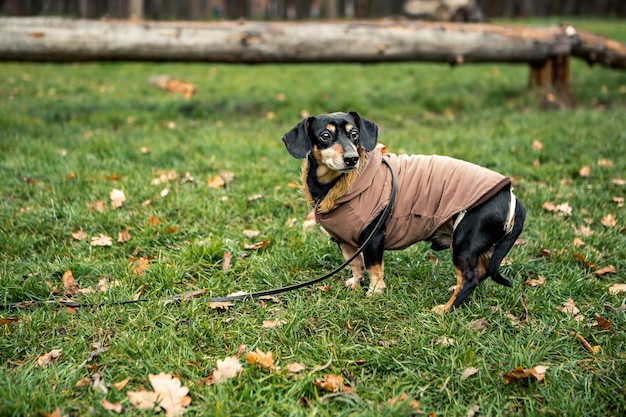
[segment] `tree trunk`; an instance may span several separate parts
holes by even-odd
[[[142,0],[130,0],[129,5],[129,15],[131,19],[143,20],[144,16],[144,1]]]

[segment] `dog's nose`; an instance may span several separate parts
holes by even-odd
[[[357,156],[351,156],[349,157],[344,157],[344,162],[346,165],[351,167],[354,166],[358,163],[359,157]]]

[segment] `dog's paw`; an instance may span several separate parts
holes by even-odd
[[[361,278],[353,277],[345,281],[345,286],[353,290],[356,290],[359,286]]]
[[[370,297],[381,293],[386,289],[386,285],[383,283],[379,283],[374,287],[373,288],[371,287],[369,288],[366,294],[366,296]]]
[[[441,314],[442,315],[447,312],[448,312],[448,310],[444,304],[440,305],[438,305],[432,308],[432,311],[435,313]]]

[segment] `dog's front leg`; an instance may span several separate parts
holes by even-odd
[[[363,279],[363,270],[364,266],[362,254],[359,254],[350,264],[352,272],[352,278],[345,281],[345,286],[350,288],[354,290],[357,289],[360,283]],[[339,243],[340,249],[345,260],[349,259],[358,249],[348,244],[343,243]]]
[[[366,259],[366,267],[370,280],[369,288],[366,295],[369,296],[383,292],[386,287],[386,285],[383,279],[384,271],[384,261],[381,259],[379,263],[375,263],[368,266],[368,263]]]

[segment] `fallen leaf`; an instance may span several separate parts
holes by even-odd
[[[543,208],[548,211],[561,214],[568,216],[572,214],[572,207],[567,203],[563,203],[556,205],[547,201],[543,203],[542,208]]]
[[[544,276],[540,276],[536,279],[529,279],[523,282],[523,285],[534,287],[541,285],[543,285],[545,282],[545,278]]]
[[[248,199],[248,203],[250,204],[260,199],[263,199],[264,197],[264,195],[262,194],[257,194],[250,196]]]
[[[262,326],[262,327],[269,328],[273,328],[287,323],[287,321],[279,319],[274,319],[276,320],[264,320]]]
[[[583,240],[577,237],[576,236],[572,242],[572,246],[574,247],[578,247],[586,245],[585,244]]]
[[[164,188],[160,193],[160,197],[162,198],[166,197],[169,193],[169,189],[168,188]]]
[[[274,365],[273,364],[273,355],[271,351],[263,352],[258,348],[253,352],[247,353],[244,357],[249,365],[255,364],[263,368],[268,369],[272,369]]]
[[[217,365],[216,370],[213,371],[213,382],[217,384],[217,383],[221,383],[229,379],[236,377],[243,369],[238,357],[234,356],[232,357],[228,357],[223,360],[217,360]]]
[[[82,230],[78,230],[77,232],[71,233],[71,235],[74,240],[81,241],[87,238],[88,236],[86,232]]]
[[[325,374],[322,379],[317,380],[312,383],[316,386],[326,391],[332,392],[343,391],[343,377],[340,375]]]
[[[101,247],[105,247],[112,246],[112,238],[104,234],[100,234],[97,236],[92,238],[91,241],[91,246]]]
[[[139,275],[143,275],[149,268],[150,267],[148,259],[147,259],[143,257],[135,258],[136,257],[132,257],[129,259],[129,263],[132,264],[132,270],[135,274]]]
[[[108,389],[104,380],[104,377],[99,373],[94,373],[92,376],[93,383],[92,385],[92,389],[103,394],[107,394],[108,393]]]
[[[486,319],[484,318],[480,318],[470,322],[468,326],[471,331],[478,331],[483,330],[486,324]]]
[[[474,417],[479,410],[480,408],[481,407],[477,404],[475,404],[469,408],[466,414],[466,417]]]
[[[613,196],[612,199],[613,202],[617,203],[617,207],[621,208],[622,207],[624,206],[624,201],[625,201],[624,197],[621,197]]]
[[[150,215],[152,216],[148,217],[147,222],[150,226],[156,226],[160,223],[160,219],[156,216],[154,215]]]
[[[585,266],[589,268],[595,268],[595,264],[592,262],[588,261],[582,253],[578,252],[574,253],[573,252],[573,256]]]
[[[443,347],[447,347],[451,346],[455,344],[455,339],[453,338],[446,337],[442,337],[436,341],[435,342],[436,345],[440,345]]]
[[[570,332],[569,335],[573,337],[580,342],[582,346],[592,354],[596,354],[600,352],[600,346],[593,346],[581,335],[574,332]]]
[[[570,298],[564,302],[563,305],[564,307],[560,310],[563,312],[570,315],[575,316],[581,311],[576,307],[574,300]]]
[[[231,264],[232,259],[232,255],[231,252],[227,251],[226,250],[223,254],[223,257],[222,270],[229,270],[232,266],[232,262]]]
[[[149,78],[149,83],[154,86],[170,93],[176,93],[181,95],[187,100],[191,98],[198,90],[197,86],[184,80],[179,79],[165,75],[160,75],[158,76],[153,76]]]
[[[529,369],[525,369],[521,366],[512,370],[507,373],[502,373],[501,375],[504,379],[505,383],[507,384],[521,380],[526,380],[532,377],[534,377],[539,383],[544,379],[547,368],[542,366],[538,366]]]
[[[626,284],[617,283],[608,288],[609,293],[616,295],[626,293]]]
[[[122,413],[123,412],[123,408],[120,402],[118,402],[114,404],[105,399],[102,399],[100,403],[103,408],[108,411],[112,411],[118,414]]]
[[[230,301],[225,301],[227,302],[211,302],[209,303],[209,307],[212,309],[220,309],[227,310],[234,304]]]
[[[463,370],[461,377],[461,381],[465,381],[466,380],[470,377],[474,375],[479,371],[477,368],[473,367],[468,367]]]
[[[401,393],[401,394],[395,397],[391,398],[387,400],[387,404],[392,405],[392,406],[398,404],[406,402],[413,410],[418,410],[419,408],[419,401],[416,400],[405,393]],[[423,414],[420,412],[415,414]]]
[[[207,186],[211,188],[218,189],[223,188],[221,187],[225,186],[226,182],[221,176],[217,175],[213,176],[211,176],[207,182]]]
[[[598,166],[603,167],[609,167],[613,166],[613,164],[612,160],[604,158],[597,160],[597,162]]]
[[[293,362],[286,365],[285,368],[289,373],[297,373],[302,371],[306,369],[306,366],[301,363],[299,363]]]
[[[49,352],[43,355],[37,359],[37,361],[36,365],[39,367],[47,366],[53,362],[60,356],[62,349],[54,349]]]
[[[588,227],[588,226],[582,225],[578,228],[574,225],[573,227],[575,234],[582,235],[580,236],[587,237],[592,236],[594,233],[591,228]]]
[[[130,240],[132,238],[128,229],[124,229],[119,232],[118,233],[117,243],[124,243]]]
[[[256,230],[251,230],[247,229],[242,231],[242,233],[249,238],[252,239],[256,237],[261,234],[261,232]]]
[[[616,272],[616,270],[614,266],[613,265],[609,265],[609,266],[602,268],[599,269],[593,272],[595,274],[601,276],[608,274],[615,274]]]
[[[590,168],[588,165],[584,165],[586,166],[581,167],[579,171],[579,175],[582,177],[589,177],[590,173]]]
[[[626,185],[626,180],[619,178],[614,178],[610,180],[610,183],[613,185],[617,185],[622,186]]]
[[[543,147],[543,143],[538,140],[534,140],[532,143],[532,149],[535,151],[541,151]]]
[[[91,378],[87,377],[85,377],[76,382],[75,387],[79,387],[90,386],[91,384]]]
[[[16,317],[6,317],[4,318],[0,318],[0,326],[6,325],[12,323],[16,323],[20,321],[20,319]]]
[[[63,417],[59,408],[57,408],[51,413],[47,413],[39,410],[37,414],[42,416],[43,417]]]
[[[131,378],[129,377],[128,377],[123,380],[113,384],[113,387],[118,391],[120,391],[127,385]]]
[[[70,297],[74,295],[79,291],[80,287],[74,278],[71,270],[66,270],[63,275],[62,279],[65,295],[65,296]]]
[[[168,417],[182,414],[187,406],[191,403],[191,398],[187,395],[189,391],[187,387],[181,385],[180,379],[171,375],[162,372],[157,375],[149,374],[149,379],[154,391],[128,391],[127,395],[131,404],[138,408],[151,410],[158,406],[164,409]]]
[[[113,189],[110,194],[111,204],[112,208],[116,209],[122,206],[125,200],[126,202],[126,197],[123,191],[117,189]]]
[[[608,330],[606,331],[614,332],[615,329],[613,325],[609,320],[604,318],[597,313],[595,313],[595,316],[597,320],[597,327],[598,327],[603,330]]]
[[[614,215],[610,213],[609,213],[601,219],[601,224],[605,226],[606,227],[614,227],[617,225],[617,221]]]
[[[247,250],[256,250],[269,246],[270,242],[269,240],[265,240],[263,241],[257,242],[253,244],[250,244],[244,243],[244,248]]]

